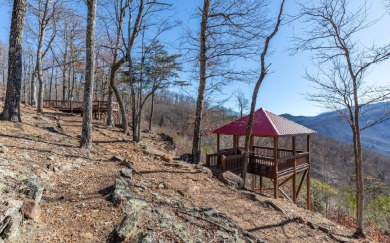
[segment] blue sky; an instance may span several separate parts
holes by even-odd
[[[257,102],[257,108],[263,107],[272,112],[278,114],[289,113],[295,115],[300,115],[313,116],[326,111],[315,104],[306,100],[307,94],[313,91],[312,85],[303,77],[307,68],[310,71],[311,61],[311,53],[306,52],[297,54],[292,56],[287,48],[291,47],[291,42],[293,35],[298,33],[304,26],[298,21],[282,26],[276,36],[271,43],[271,51],[268,60],[271,65],[270,69],[271,73],[267,76],[260,89]],[[374,3],[370,6],[369,15],[377,18],[382,15],[385,15],[377,24],[362,33],[359,40],[368,46],[373,43],[380,44],[390,43],[390,32],[388,32],[388,27],[390,23],[390,16],[385,14],[384,6],[382,1],[371,1]],[[389,84],[389,78],[390,62],[386,62],[376,67],[367,78],[381,85]],[[173,1],[176,5],[183,17],[183,22],[188,23],[189,13],[194,12],[195,6],[201,6],[201,0],[193,1]],[[239,83],[226,89],[225,93],[229,94],[239,89],[243,91],[247,94],[248,99],[251,99],[254,84],[250,85]],[[297,1],[291,1],[287,0],[285,7],[285,14],[294,14],[297,10]],[[277,13],[280,1],[273,1],[269,7],[271,12]],[[224,105],[235,108],[235,101],[231,100]],[[247,63],[255,67],[259,66],[259,62]],[[351,0],[356,3],[362,2],[362,0]],[[303,0],[302,2],[308,2],[307,0]],[[198,28],[198,26],[193,27]]]
[[[268,59],[271,64],[271,72],[264,82],[260,90],[257,102],[257,108],[263,107],[276,114],[289,113],[295,115],[302,115],[313,116],[325,111],[313,103],[310,102],[305,99],[307,93],[312,91],[311,84],[303,78],[306,68],[310,69],[311,64],[310,59],[311,53],[300,53],[291,57],[288,49],[291,44],[291,38],[294,33],[298,33],[302,26],[298,21],[291,24],[282,26],[278,34],[271,44],[271,54]],[[368,30],[364,31],[359,37],[361,42],[367,44],[375,43],[380,44],[390,43],[390,34],[388,30],[390,23],[390,15],[385,15],[378,23]],[[196,28],[198,28],[198,22],[189,20],[190,15],[196,7],[201,5],[201,0],[171,0],[177,10],[177,16],[182,19],[184,23],[191,23]],[[390,62],[386,62],[376,67],[367,78],[379,84],[389,84],[389,78]],[[0,40],[7,43],[9,32],[10,6],[6,4],[1,4],[0,13]],[[247,94],[248,99],[251,98],[253,86],[239,83],[227,88],[224,93],[229,94],[239,89]],[[384,7],[382,1],[373,1],[369,14],[375,18],[384,14]],[[297,8],[296,2],[287,0],[285,13],[292,14]],[[270,12],[274,11],[276,13],[279,1],[272,1],[270,8]],[[234,100],[231,100],[224,105],[235,109]],[[178,36],[179,28],[170,33],[174,36]],[[259,66],[259,63],[254,62],[247,64],[255,67]]]

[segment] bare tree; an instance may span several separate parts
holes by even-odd
[[[114,93],[119,104],[120,109],[121,113],[123,130],[126,135],[128,132],[128,122],[126,109],[119,90],[116,85],[116,79],[118,70],[123,66],[127,59],[127,54],[124,47],[125,43],[124,32],[125,15],[129,5],[131,1],[125,0],[110,0],[103,3],[103,10],[99,16],[99,18],[102,22],[105,28],[104,32],[108,41],[107,46],[111,51],[112,57],[112,62],[110,66],[109,81],[110,85],[109,96],[109,107],[107,125],[112,126],[113,124],[112,97],[112,93]],[[113,7],[115,9],[110,9],[109,7]],[[143,15],[137,15],[139,18]],[[112,28],[113,25],[116,28]]]
[[[82,133],[81,137],[80,146],[83,148],[92,149],[92,126],[93,86],[94,79],[95,61],[95,42],[96,20],[96,8],[97,0],[88,0],[86,1],[88,9],[87,19],[86,48],[86,68],[85,75],[86,75],[85,82],[84,93],[83,116],[83,120]]]
[[[199,80],[192,146],[192,163],[199,163],[201,155],[201,142],[203,111],[206,92],[211,90],[220,90],[220,88],[233,80],[242,80],[248,77],[248,70],[243,69],[237,70],[232,64],[239,59],[251,59],[258,53],[259,49],[258,42],[261,38],[266,25],[266,20],[264,17],[264,2],[251,0],[235,1],[213,0],[204,0],[202,9],[200,14],[201,16],[200,33],[194,34],[190,32],[188,40],[190,45],[189,51],[195,54],[192,61],[196,63],[198,70],[198,76]]]
[[[207,60],[206,56],[207,48],[207,30],[208,22],[210,7],[210,0],[204,0],[203,5],[201,26],[200,37],[200,48],[199,61],[200,65],[199,72],[200,73],[199,78],[199,83],[197,103],[195,118],[194,130],[192,150],[192,163],[199,163],[201,154],[201,127],[202,115],[204,99],[204,95],[206,87],[206,70]]]
[[[4,86],[6,83],[6,73],[8,58],[8,48],[6,44],[0,41],[0,69],[1,81]]]
[[[244,93],[241,91],[239,91],[236,95],[236,103],[239,109],[241,119],[243,117],[243,113],[248,109],[249,101],[246,97],[245,93]]]
[[[23,73],[22,90],[23,92],[21,97],[25,102],[29,102],[29,100],[30,96],[28,95],[30,91],[31,86],[30,83],[32,73],[35,71],[35,67],[34,63],[35,57],[35,52],[32,51],[31,48],[24,48],[23,51]]]
[[[142,108],[144,101],[142,101],[142,87],[137,93],[137,87],[141,87],[143,82],[139,82],[142,78],[138,80],[133,78],[133,50],[135,46],[135,39],[142,30],[142,40],[140,44],[141,49],[145,48],[144,44],[145,34],[150,33],[150,38],[155,41],[162,33],[175,27],[169,22],[170,16],[164,18],[163,12],[170,10],[171,5],[163,1],[158,1],[154,0],[150,1],[146,1],[140,0],[138,7],[138,13],[136,22],[133,29],[128,29],[128,43],[127,47],[128,61],[129,84],[131,96],[132,133],[132,140],[138,142],[141,138],[140,136]],[[144,63],[145,56],[141,55],[141,63]],[[147,99],[150,95],[150,94],[145,97]],[[141,71],[141,76],[144,74]],[[141,13],[140,19],[138,17]],[[132,8],[130,5],[129,10]],[[137,23],[138,18],[139,22]]]
[[[269,49],[269,44],[276,34],[278,32],[280,24],[281,24],[283,11],[285,0],[282,0],[280,6],[278,15],[277,20],[274,27],[272,31],[265,39],[262,52],[261,53],[260,60],[261,72],[255,85],[252,97],[251,105],[247,127],[246,132],[245,141],[244,164],[242,171],[242,177],[244,180],[245,185],[246,183],[247,168],[249,163],[250,143],[250,139],[252,135],[252,130],[254,119],[254,114],[256,106],[257,96],[261,85],[268,73],[269,64],[267,64],[266,59],[267,53]]]
[[[362,124],[361,120],[370,109],[370,104],[390,100],[390,87],[379,87],[367,81],[366,76],[373,66],[390,58],[390,44],[379,47],[372,45],[368,47],[364,46],[356,36],[359,33],[373,25],[376,21],[368,21],[366,5],[357,7],[347,0],[322,0],[316,6],[301,5],[302,20],[307,24],[304,37],[296,38],[298,50],[307,50],[315,52],[316,65],[319,71],[315,75],[307,73],[306,78],[317,86],[317,93],[310,95],[309,99],[318,103],[327,108],[338,112],[339,116],[349,124],[353,135],[353,145],[356,180],[356,211],[357,223],[355,237],[364,236],[364,218],[363,214],[364,204],[364,193],[362,159],[361,131],[378,124],[390,118],[390,113],[387,106],[383,106],[383,117],[370,117],[366,124]]]
[[[28,6],[28,10],[36,21],[30,22],[28,21],[29,25],[29,29],[34,33],[34,37],[36,37],[37,41],[36,66],[34,74],[32,76],[31,83],[32,81],[31,87],[35,87],[34,77],[36,76],[38,80],[38,93],[37,112],[43,112],[44,81],[43,80],[43,59],[47,53],[57,33],[56,28],[56,23],[60,15],[59,8],[61,4],[58,0],[53,1],[51,0],[37,0],[33,2],[29,2]],[[48,41],[45,43],[45,35],[49,27],[51,27],[51,35]],[[35,103],[35,90],[32,90],[32,103]],[[35,25],[39,29],[35,30]]]
[[[17,121],[21,122],[20,105],[20,98],[22,79],[22,45],[25,15],[26,11],[26,0],[15,0],[13,6],[10,34],[9,43],[8,70],[8,76],[6,96],[3,111],[1,115],[1,120]]]
[[[60,10],[61,16],[67,16],[64,18],[60,18],[56,23],[57,35],[50,47],[51,52],[56,64],[61,70],[62,78],[62,84],[61,82],[57,84],[57,88],[62,90],[62,101],[71,100],[72,91],[72,86],[75,68],[76,63],[81,64],[79,68],[85,64],[85,26],[81,16],[71,8],[64,6]]]

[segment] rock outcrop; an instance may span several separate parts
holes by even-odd
[[[224,183],[227,185],[236,189],[242,189],[244,185],[244,183],[243,179],[239,176],[229,171],[227,171],[225,172],[220,174],[218,178]]]

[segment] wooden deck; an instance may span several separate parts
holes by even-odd
[[[83,102],[73,101],[46,100],[44,100],[43,105],[44,108],[50,108],[58,110],[63,112],[79,114],[83,115]],[[93,113],[94,119],[99,120],[103,120],[107,119],[107,117],[109,105],[107,101],[94,101],[93,104]],[[119,123],[119,105],[117,102],[113,102],[112,106],[114,118],[114,123],[117,124]]]
[[[288,176],[295,171],[296,173],[305,170],[309,168],[309,152],[298,151],[297,150],[295,156],[292,150],[286,149],[278,149],[277,168],[275,166],[275,159],[273,155],[273,148],[265,147],[253,146],[252,152],[249,158],[248,173],[262,176],[268,178],[272,179],[277,175],[279,179]],[[216,166],[220,166],[223,172],[226,171],[230,171],[240,173],[242,169],[244,160],[244,154],[241,154],[240,150],[234,151],[233,148],[213,154],[206,154],[206,166],[211,167]]]
[[[278,149],[277,152],[273,148],[267,147],[253,146],[249,159],[249,163],[247,168],[247,172],[253,175],[252,180],[252,189],[261,193],[266,190],[274,190],[275,198],[277,198],[279,191],[288,199],[295,203],[297,202],[297,198],[302,187],[302,185],[305,179],[307,180],[307,185],[309,185],[310,157],[310,153],[305,151],[296,151],[288,149]],[[229,171],[240,175],[243,167],[244,161],[243,147],[239,149],[230,149],[222,150],[218,153],[210,154],[206,154],[206,162],[205,166],[210,167],[218,167],[222,172]],[[292,185],[293,189],[292,198],[289,197],[280,187],[292,179]],[[265,188],[263,185],[263,178],[269,178],[274,184],[274,188]],[[296,187],[297,173],[303,173],[297,188]],[[309,193],[308,188],[306,193]]]

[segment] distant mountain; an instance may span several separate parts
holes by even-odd
[[[333,138],[342,142],[352,143],[353,139],[351,129],[348,124],[339,117],[338,112],[327,112],[313,117],[299,116],[295,116],[288,114],[282,114],[282,116],[314,130],[319,134]],[[390,155],[390,119],[380,124],[367,129],[362,132],[362,143],[364,148],[376,151],[386,155]],[[372,120],[376,118],[381,117],[390,106],[390,102],[385,103],[378,103],[366,106],[363,110],[361,121],[362,126],[369,123]],[[341,110],[341,112],[345,112],[345,110]]]

